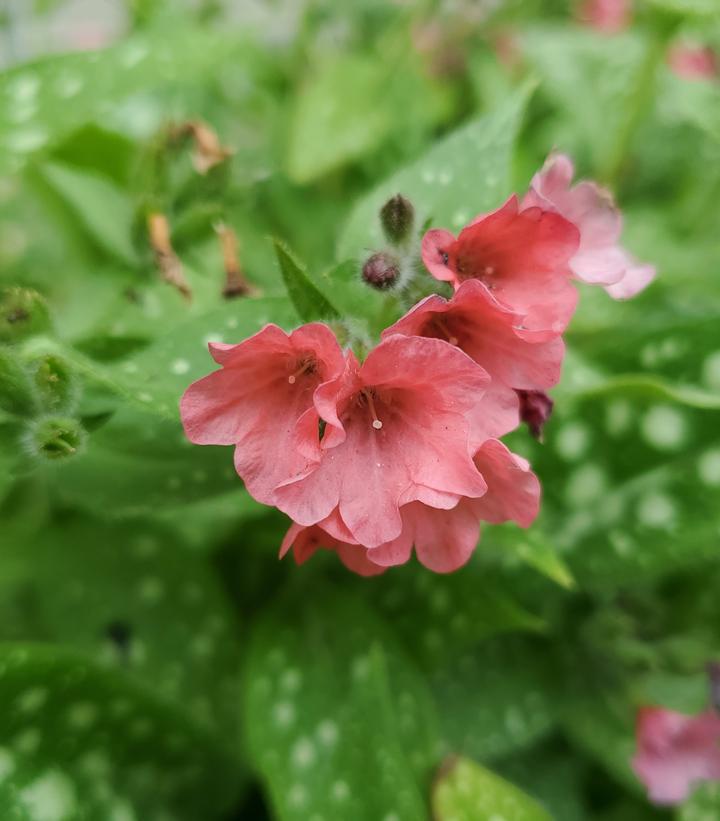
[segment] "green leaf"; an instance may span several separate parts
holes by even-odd
[[[483,553],[489,548],[506,559],[514,559],[529,565],[543,575],[565,589],[573,589],[577,584],[569,567],[547,534],[546,535],[536,523],[529,530],[520,532],[513,526],[492,527],[480,549]]]
[[[537,633],[544,628],[543,620],[521,606],[492,571],[474,560],[459,572],[447,575],[431,574],[423,568],[406,567],[402,575],[389,573],[374,582],[375,604],[402,637],[404,642],[424,669],[434,671],[485,639],[498,634],[517,632]],[[463,602],[462,611],[454,611],[454,602]],[[479,588],[483,595],[476,595]]]
[[[616,139],[632,108],[637,78],[648,44],[633,30],[609,38],[589,29],[583,30],[562,25],[527,28],[521,35],[523,55],[542,79],[541,88],[556,104],[559,112],[555,132],[546,135],[546,146],[555,142],[577,155],[583,156],[589,148],[594,168],[601,168],[607,165],[610,153],[615,150]]]
[[[376,821],[381,818],[424,819],[427,815],[422,785],[435,760],[436,746],[432,705],[421,677],[407,661],[387,629],[361,601],[315,587],[312,596],[302,595],[266,614],[254,632],[247,662],[244,712],[250,754],[269,791],[275,815],[281,821],[296,819],[304,821],[316,815],[348,821]]]
[[[192,446],[186,439],[178,419],[173,422],[124,406],[105,424],[89,436],[83,453],[61,465],[46,467],[43,475],[58,500],[92,512],[100,510],[108,517],[120,518],[125,516],[166,512],[223,494],[232,493],[239,517],[253,503],[244,492],[232,463],[232,448]]]
[[[642,788],[630,765],[635,749],[634,725],[635,717],[632,706],[616,697],[609,697],[603,691],[593,690],[591,683],[579,681],[578,685],[586,690],[582,696],[562,700],[562,722],[566,735],[578,749],[601,764],[608,773],[632,792],[640,792]]]
[[[274,245],[281,272],[290,298],[298,314],[305,322],[309,322],[321,319],[328,319],[339,318],[339,313],[311,281],[303,265],[296,259],[282,242],[276,239]]]
[[[4,707],[0,715],[0,763],[3,776],[0,806],[15,807],[15,814],[2,817],[43,821],[71,821],[82,818],[140,818],[157,821],[168,816],[179,819],[216,818],[227,810],[237,791],[238,765],[204,729],[196,724],[181,708],[172,708],[118,670],[109,670],[69,650],[41,644],[0,644],[0,701]]]
[[[480,643],[438,669],[431,681],[440,716],[442,736],[445,749],[487,762],[528,747],[550,732],[557,723],[556,695],[547,650],[521,637],[508,636]]]
[[[430,219],[435,226],[458,230],[479,213],[498,207],[510,192],[512,155],[515,139],[530,91],[527,86],[498,109],[470,122],[433,146],[423,157],[383,182],[355,206],[337,244],[339,259],[361,258],[370,251],[384,247],[384,242],[379,217],[380,208],[389,198],[399,193],[411,201],[416,210],[418,226]]]
[[[91,381],[129,400],[135,408],[175,421],[179,420],[178,403],[183,392],[191,382],[214,370],[216,366],[208,352],[208,342],[239,342],[261,329],[265,324],[273,322],[288,329],[297,324],[297,315],[286,298],[249,298],[228,302],[221,307],[176,323],[169,332],[158,337],[156,341],[133,357],[129,357],[121,363],[105,365],[91,360],[71,349],[63,348],[62,353],[82,373]],[[58,347],[48,343],[38,347],[37,352],[51,351]]]
[[[237,623],[217,579],[201,557],[193,556],[173,531],[144,520],[111,523],[78,516],[53,522],[32,538],[9,538],[3,546],[3,566],[10,561],[14,581],[2,594],[8,610],[0,635],[5,638],[50,639],[83,652],[87,658],[102,663],[110,671],[134,678],[196,723],[216,735],[229,748],[234,748],[238,732],[237,721],[238,662]]]
[[[5,71],[0,78],[0,173],[18,169],[34,153],[89,121],[97,121],[108,127],[134,134],[158,127],[166,115],[181,116],[177,110],[178,98],[167,90],[183,86],[186,90],[210,78],[231,58],[235,72],[247,70],[249,49],[234,34],[192,26],[174,27],[165,25],[147,33],[137,34],[110,48],[96,52],[80,52],[50,57]],[[140,105],[129,97],[142,93],[144,98]],[[154,93],[152,105],[148,106],[148,95]]]
[[[716,0],[643,0],[643,3],[664,12],[670,12],[685,17],[711,17],[720,18],[720,9],[717,4]]]
[[[692,793],[682,804],[677,811],[676,817],[677,821],[710,821],[718,816],[720,812],[720,785],[716,784],[701,783],[695,787]]]
[[[501,817],[505,821],[552,821],[551,817],[536,801],[509,782],[469,759],[456,759],[448,762],[439,775],[433,791],[433,809],[437,821],[495,821]]]
[[[380,144],[392,129],[395,114],[387,103],[385,95],[388,77],[387,65],[371,56],[340,54],[325,60],[313,73],[298,93],[290,122],[286,164],[289,176],[297,183],[307,183],[350,160],[358,158]]]
[[[580,585],[614,586],[628,579],[651,579],[713,559],[717,554],[714,535],[717,527],[717,511],[720,504],[720,441],[717,434],[718,411],[700,410],[676,403],[641,399],[629,392],[596,396],[559,410],[558,417],[548,426],[545,447],[535,448],[531,458],[540,474],[557,478],[544,484],[546,525]]]
[[[130,200],[122,191],[106,178],[55,163],[44,163],[40,169],[41,174],[77,216],[94,242],[125,265],[136,266],[139,258],[132,244],[131,236],[134,213]]]

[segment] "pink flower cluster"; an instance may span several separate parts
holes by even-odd
[[[453,284],[452,298],[430,295],[383,332],[381,342],[360,362],[352,350],[342,350],[330,327],[314,322],[287,333],[272,324],[238,345],[210,344],[210,352],[221,368],[191,385],[182,398],[181,412],[186,434],[196,444],[235,445],[235,466],[249,493],[259,502],[277,507],[294,520],[280,549],[302,563],[320,547],[334,550],[345,565],[361,575],[373,575],[409,560],[413,547],[420,562],[435,572],[451,572],[467,562],[479,539],[481,522],[497,523],[511,520],[527,528],[537,515],[541,486],[525,460],[509,451],[498,439],[520,424],[520,396],[541,395],[559,380],[564,350],[562,335],[577,304],[573,279],[601,285],[614,297],[630,297],[652,280],[654,269],[637,264],[619,244],[621,220],[609,194],[588,181],[571,187],[573,169],[568,157],[551,156],[522,201],[514,196],[495,212],[479,216],[455,237],[445,230],[429,230],[422,240],[422,259],[433,277]]]

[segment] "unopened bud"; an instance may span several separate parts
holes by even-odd
[[[0,350],[0,408],[12,414],[20,416],[30,416],[36,412],[37,405],[32,383],[30,376],[20,361],[15,348],[2,346]]]
[[[400,278],[400,263],[398,259],[392,255],[385,252],[379,252],[372,255],[365,263],[362,270],[362,276],[365,282],[372,287],[381,290],[387,290],[393,287]]]
[[[31,423],[26,432],[25,439],[28,448],[33,455],[51,461],[59,461],[76,455],[83,447],[86,436],[85,430],[79,420],[71,417],[44,417]]]
[[[388,242],[394,245],[401,245],[405,243],[412,232],[414,220],[414,208],[411,202],[398,193],[386,202],[380,210],[380,217],[383,231]]]
[[[52,413],[62,412],[66,413],[73,410],[78,398],[79,387],[77,379],[66,362],[60,357],[55,354],[46,354],[41,357],[32,361],[29,365],[29,369],[40,405],[46,411]]]
[[[553,400],[543,391],[531,390],[516,390],[520,403],[520,419],[526,423],[532,436],[542,443],[544,426],[551,416],[554,404]]]
[[[47,330],[50,324],[48,308],[44,299],[37,291],[20,287],[10,287],[0,290],[0,342],[15,342]]]

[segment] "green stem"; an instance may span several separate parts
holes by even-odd
[[[609,153],[602,177],[612,187],[616,186],[621,171],[624,165],[630,146],[638,128],[651,102],[655,88],[657,71],[664,58],[668,43],[674,32],[677,25],[666,25],[659,28],[653,33],[637,75],[634,90],[628,102],[627,114],[617,133],[613,148]]]

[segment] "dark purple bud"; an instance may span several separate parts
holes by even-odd
[[[381,209],[380,216],[383,231],[388,242],[394,245],[402,245],[409,237],[413,227],[414,219],[414,208],[411,202],[398,193],[386,202]]]
[[[398,259],[394,256],[385,252],[379,252],[372,255],[365,263],[362,270],[362,276],[365,282],[372,287],[381,290],[386,290],[392,288],[398,280],[400,276],[400,264]]]
[[[520,403],[520,416],[522,421],[526,423],[532,436],[542,443],[543,437],[543,427],[550,417],[554,406],[553,400],[543,391],[531,390],[516,390]]]

